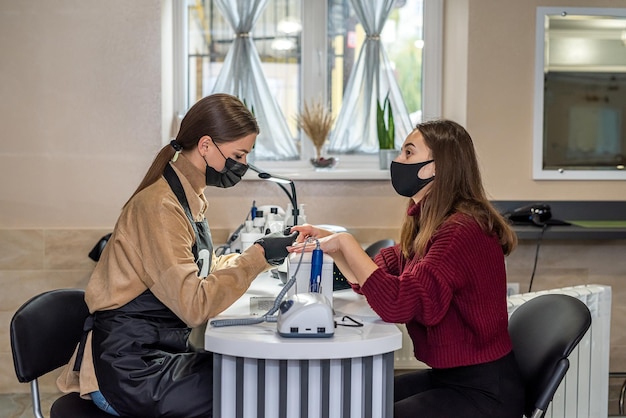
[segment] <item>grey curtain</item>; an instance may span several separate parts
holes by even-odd
[[[360,51],[356,64],[352,69],[344,95],[342,105],[334,129],[331,133],[329,143],[329,151],[339,153],[375,153],[379,150],[376,125],[376,108],[378,100],[382,103],[388,93],[394,116],[396,145],[398,149],[412,128],[408,112],[397,83],[389,60],[380,39],[380,34],[395,0],[351,0],[352,6],[366,33],[366,39]]]
[[[216,4],[235,32],[236,38],[227,54],[222,68],[217,78],[213,93],[228,93],[236,96],[245,102],[248,107],[253,110],[258,122],[261,131],[257,139],[254,152],[256,159],[275,160],[294,159],[298,157],[298,152],[283,114],[271,93],[261,67],[261,62],[251,36],[251,32],[254,25],[267,4],[267,0],[214,0]]]

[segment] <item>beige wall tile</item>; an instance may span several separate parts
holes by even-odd
[[[615,345],[611,345],[611,353],[610,370],[614,372],[626,372],[626,345],[617,344]]]
[[[52,270],[61,269],[93,269],[95,262],[88,257],[90,251],[102,236],[111,231],[101,230],[47,230],[45,234],[45,249],[44,268]]]
[[[29,385],[25,383],[19,383],[16,376],[11,353],[0,353],[0,367],[3,372],[0,375],[0,393],[23,393],[29,391]]]
[[[622,282],[626,275],[626,260],[623,256],[626,252],[626,241],[554,241],[546,240],[541,243],[532,289],[539,290],[557,287],[596,283],[601,284],[612,285],[615,299],[615,292],[626,292],[626,287]],[[522,291],[527,291],[529,286],[535,259],[536,243],[531,241],[521,241],[519,246],[507,259],[508,281],[513,282],[519,282]]]
[[[621,387],[624,382],[625,378],[611,378],[609,381],[609,386],[608,409],[608,417],[619,416],[619,398]]]
[[[0,270],[0,288],[3,290],[0,293],[0,312],[14,312],[25,302],[32,297],[47,290],[62,288],[85,288],[91,271],[85,270],[33,271],[10,271]]]
[[[0,229],[0,270],[31,270],[43,268],[44,240],[44,234],[43,230],[37,229],[28,230],[20,229]]]
[[[20,383],[17,379],[13,365],[11,353],[0,353],[0,362],[2,373],[0,373],[0,393],[26,393],[30,391],[29,383]],[[60,373],[61,369],[57,369],[43,376],[39,381],[39,385],[41,393],[52,393],[59,392],[56,386],[56,379]]]
[[[612,305],[611,328],[611,343],[612,347],[617,347],[619,346],[626,347],[626,306],[617,302],[625,299],[620,299],[613,293]],[[623,371],[626,372],[626,357],[624,357],[622,362],[623,364]],[[626,355],[626,351],[622,354]]]
[[[9,333],[11,319],[13,316],[13,312],[4,312],[3,310],[0,314],[0,335],[4,336],[0,340],[0,354],[11,353],[10,340],[10,331]],[[12,370],[12,368],[10,369],[7,368],[7,370]]]
[[[348,228],[349,232],[360,242],[364,244],[370,244],[376,241],[389,238],[397,242],[400,240],[400,229],[392,228]]]

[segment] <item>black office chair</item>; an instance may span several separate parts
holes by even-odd
[[[569,367],[568,357],[583,337],[591,325],[591,315],[586,305],[577,298],[563,294],[543,294],[524,303],[513,312],[509,320],[509,330],[516,359],[525,382],[526,393],[525,416],[535,418],[543,417]]]
[[[365,252],[371,257],[369,258],[373,258],[384,248],[386,248],[395,245],[395,241],[391,239],[382,239],[380,240],[375,242],[371,244],[366,248],[365,247]]]
[[[89,313],[84,300],[84,291],[77,289],[61,289],[46,292],[32,298],[21,306],[14,315],[10,324],[11,345],[15,370],[18,380],[23,383],[30,383],[33,411],[35,418],[42,418],[38,378],[68,363],[82,335],[84,321]],[[62,396],[53,402],[50,413],[50,418],[111,418],[111,416],[97,408],[92,401],[81,399],[78,393],[71,393]]]

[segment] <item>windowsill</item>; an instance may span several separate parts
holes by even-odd
[[[304,161],[290,161],[286,162],[272,161],[255,161],[251,163],[257,167],[271,174],[291,179],[295,181],[300,180],[313,180],[317,181],[330,180],[390,180],[390,173],[389,169],[383,170],[379,168],[378,161],[378,157],[373,158],[372,156],[366,157],[355,158],[351,156],[340,156],[337,163],[334,168],[316,169],[308,162]],[[259,180],[257,174],[249,169],[243,180]]]
[[[328,180],[390,180],[390,175],[389,170],[370,170],[356,169],[338,168],[321,170],[317,171],[311,168],[305,168],[297,170],[280,169],[274,170],[267,170],[269,173],[290,179],[294,181],[303,180],[313,180],[317,181]],[[260,180],[256,174],[249,169],[243,180]]]

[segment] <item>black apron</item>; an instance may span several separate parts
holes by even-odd
[[[213,370],[212,353],[193,349],[188,340],[191,329],[149,291],[146,291],[124,306],[114,310],[94,312],[93,319],[92,347],[96,374],[100,389],[106,399],[120,415],[130,417],[172,417],[189,418],[212,417]],[[193,218],[181,184],[172,167],[168,164],[164,172],[164,176],[183,207],[196,234],[196,242],[192,250],[201,273],[200,277],[206,276],[210,267],[213,245],[207,221],[195,222]]]

